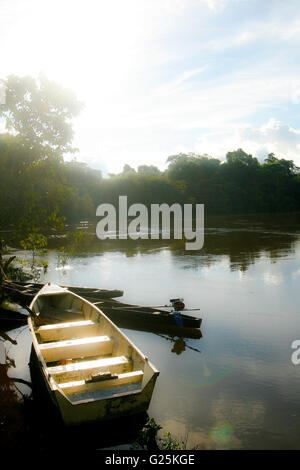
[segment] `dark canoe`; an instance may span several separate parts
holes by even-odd
[[[199,333],[194,330],[200,328],[202,320],[196,317],[184,314],[181,315],[180,321],[174,317],[174,315],[164,310],[151,307],[138,306],[124,303],[112,299],[115,296],[123,295],[123,291],[113,290],[106,290],[93,288],[73,287],[68,287],[68,289],[93,303],[97,306],[119,327],[136,329],[148,331],[166,331],[173,332],[177,335],[192,335]],[[4,287],[7,293],[18,301],[21,301],[22,305],[29,305],[32,299],[43,285],[38,283],[12,282],[8,281],[4,283]],[[10,317],[12,322],[14,318],[13,315]]]
[[[100,302],[94,302],[109,318],[119,326],[128,327],[132,325],[135,326],[141,325],[143,326],[156,327],[160,326],[171,327],[175,329],[188,328],[200,328],[202,319],[184,314],[181,314],[179,320],[171,313],[162,310],[149,307],[143,307],[126,304],[116,301],[102,301]],[[90,299],[88,300],[92,301],[94,300]]]
[[[4,289],[16,297],[23,299],[32,299],[45,284],[37,283],[26,282],[16,281],[5,281],[3,284]],[[87,295],[92,296],[97,299],[108,298],[114,298],[123,296],[124,292],[118,289],[102,289],[82,287],[63,286],[61,287],[65,287],[72,292],[83,297]]]
[[[167,335],[166,338],[171,340],[175,338],[181,338],[200,339],[202,336],[201,330],[199,328],[181,327],[169,325],[157,325],[156,323],[152,324],[144,324],[140,323],[137,325],[125,319],[119,322],[118,327],[123,328],[127,330],[140,331],[149,332],[160,336]]]
[[[123,296],[124,292],[122,290],[114,289],[109,290],[101,289],[88,288],[74,287],[69,287],[65,286],[72,292],[75,293],[80,296],[84,296],[87,295],[95,297],[100,299],[105,298],[114,298]]]
[[[16,327],[27,324],[27,315],[24,313],[0,308],[0,327],[3,328],[9,327],[11,328]]]

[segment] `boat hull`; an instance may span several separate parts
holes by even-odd
[[[159,372],[123,333],[95,306],[77,295],[56,286],[60,290],[52,300],[49,291],[48,285],[46,290],[41,290],[41,298],[38,294],[31,304],[31,309],[37,314],[29,317],[28,322],[33,344],[31,361],[42,377],[44,388],[53,403],[57,408],[65,425],[76,425],[108,420],[145,412],[148,408]],[[64,296],[71,295],[71,305],[82,303],[82,312],[86,309],[89,316],[82,320],[71,321],[68,318],[67,323],[54,321],[42,326],[37,326],[38,311],[44,302],[48,309],[53,308],[50,304],[59,297]],[[86,336],[87,329],[92,329],[92,334]],[[49,339],[49,335],[55,336],[57,340]],[[94,329],[99,329],[96,337]],[[106,370],[110,370],[108,379]],[[94,350],[101,347],[101,352]],[[83,349],[86,353],[81,357]],[[69,331],[73,336],[68,337]],[[105,377],[100,376],[104,373]],[[72,357],[76,359],[67,359]]]
[[[146,308],[146,307],[142,310],[129,309],[123,310],[122,308],[107,306],[105,305],[100,307],[106,315],[115,323],[119,326],[134,325],[139,326],[139,325],[147,327],[167,327],[179,330],[182,328],[200,328],[202,321],[200,318],[190,317],[187,315],[181,315],[181,319],[177,322],[175,316],[167,312],[159,311],[156,312]]]
[[[91,403],[83,403],[72,405],[60,392],[51,390],[49,383],[43,372],[43,368],[34,348],[32,347],[30,359],[30,366],[32,382],[39,385],[35,389],[35,394],[38,398],[42,398],[43,406],[46,403],[56,409],[57,415],[66,426],[76,426],[85,423],[92,423],[111,420],[134,415],[146,412],[149,407],[158,375],[158,373],[153,376],[142,391],[131,395],[126,395],[112,398]]]
[[[109,420],[137,414],[147,411],[151,400],[157,376],[153,376],[144,389],[140,392],[135,393],[131,395],[126,395],[107,399],[107,400],[96,401],[92,403],[82,403],[75,405],[73,405],[64,398],[59,392],[55,392],[55,398],[63,420],[66,426],[71,426],[78,425],[84,422],[86,423],[90,423]]]

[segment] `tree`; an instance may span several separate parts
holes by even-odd
[[[73,138],[73,133],[71,121],[79,112],[83,106],[76,98],[74,93],[47,79],[42,73],[37,80],[29,76],[21,77],[13,75],[8,76],[6,80],[1,80],[6,90],[6,96],[5,103],[0,106],[0,117],[6,118],[6,127],[8,131],[14,135],[21,137],[23,144],[33,150],[38,150],[40,160],[41,159],[53,156],[60,158],[67,152],[73,152],[75,149],[70,145]]]
[[[125,164],[123,168],[123,170],[122,174],[125,175],[134,174],[136,173],[134,168],[132,168],[129,164]]]
[[[65,218],[62,209],[70,195],[75,193],[65,182],[63,163],[63,153],[75,151],[71,144],[73,138],[72,119],[81,111],[82,105],[76,98],[74,93],[47,79],[43,74],[37,80],[29,76],[21,77],[10,75],[7,79],[2,81],[5,87],[5,103],[0,105],[0,116],[6,120],[6,127],[9,133],[1,136],[0,141],[0,163],[1,198],[4,199],[1,210],[5,218],[16,229],[15,233],[22,247],[32,252],[32,266],[34,263],[36,250],[42,249],[47,246],[47,237],[51,230],[63,230]],[[92,206],[87,196],[80,201],[83,208]]]
[[[159,176],[161,173],[159,169],[156,166],[152,165],[140,165],[138,168],[138,173],[142,175],[155,176]]]
[[[254,157],[250,154],[248,154],[241,149],[238,149],[238,150],[226,153],[226,158],[227,162],[231,164],[235,164],[237,163],[242,164],[246,166],[251,166],[255,167],[259,166],[257,158]]]
[[[287,175],[291,176],[299,172],[299,168],[295,165],[293,160],[279,159],[275,157],[274,153],[270,153],[266,159],[264,160],[266,165],[275,165],[271,168],[277,169],[275,168],[277,167],[285,171]]]

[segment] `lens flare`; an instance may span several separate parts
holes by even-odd
[[[222,423],[218,423],[211,429],[210,434],[211,439],[218,445],[225,445],[229,443],[233,436],[233,429],[231,425],[228,423],[224,422]]]

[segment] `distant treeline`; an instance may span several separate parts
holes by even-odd
[[[63,156],[79,150],[72,147],[74,133],[72,122],[82,109],[83,103],[79,102],[73,92],[64,88],[42,74],[37,78],[11,75],[0,81],[6,92],[4,103],[0,105],[0,119],[5,122],[7,133],[0,134],[0,227],[6,229],[12,225],[24,248],[43,248],[48,244],[45,234],[52,230],[63,230],[65,223],[95,218],[98,204],[111,203],[118,207],[119,195],[128,196],[128,204],[143,203],[148,207],[153,203],[194,203],[205,204],[205,214],[242,214],[270,212],[298,211],[300,206],[300,175],[293,161],[277,158],[271,153],[262,165],[257,159],[240,149],[227,154],[225,163],[206,155],[182,154],[170,156],[167,161],[169,167],[163,172],[153,165],[141,165],[136,170],[125,164],[122,173],[104,178],[101,172],[75,160],[66,163]]]
[[[149,207],[153,203],[205,203],[205,214],[224,214],[298,211],[300,207],[300,175],[293,161],[277,158],[271,153],[263,164],[241,149],[228,153],[224,162],[206,155],[186,154],[173,155],[168,158],[168,168],[162,172],[156,166],[141,165],[136,170],[125,164],[122,173],[104,178],[99,170],[95,170],[75,160],[68,162],[54,156],[42,157],[20,137],[15,137],[10,134],[0,134],[0,222],[1,228],[6,228],[10,225],[21,226],[22,220],[33,222],[37,218],[36,226],[40,226],[41,214],[45,214],[46,224],[52,227],[48,214],[56,221],[63,216],[70,222],[94,218],[98,204],[106,202],[113,203],[117,208],[119,195],[128,195],[128,204],[142,203]]]

